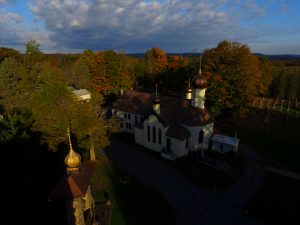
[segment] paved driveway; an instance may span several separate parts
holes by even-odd
[[[166,200],[176,212],[176,224],[179,225],[219,225],[226,224],[230,225],[247,224],[260,224],[244,214],[246,206],[260,188],[264,180],[264,170],[263,165],[260,159],[251,149],[246,146],[243,147],[246,157],[246,166],[245,173],[240,180],[227,190],[223,192],[211,192],[198,187],[189,182],[186,178],[176,172],[174,168],[166,163],[132,147],[126,144],[114,139],[109,147],[105,151],[108,157],[116,166],[150,186],[162,194]]]

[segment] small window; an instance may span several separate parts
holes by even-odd
[[[161,146],[161,142],[162,136],[161,138],[162,133],[161,135],[161,129],[159,129],[158,132],[158,142]]]
[[[156,127],[152,127],[152,135],[153,143],[156,143]]]
[[[171,142],[170,138],[167,138],[167,150],[171,150]]]
[[[148,141],[150,142],[150,127],[148,125],[147,130]]]
[[[128,119],[130,119],[130,114],[128,114]]]
[[[123,113],[125,114],[125,119],[127,119],[127,113]]]
[[[136,114],[135,117],[135,125],[138,124],[138,119]]]
[[[121,121],[120,126],[122,129],[123,127],[123,123]]]
[[[117,115],[117,111],[114,111],[114,115],[116,116]]]
[[[202,129],[199,133],[198,142],[200,144],[204,143],[203,142],[204,133]]]

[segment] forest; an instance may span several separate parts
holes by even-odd
[[[117,96],[121,90],[139,89],[144,91],[153,92],[156,83],[158,86],[159,93],[163,95],[184,96],[188,83],[199,70],[199,57],[169,54],[157,47],[148,50],[144,53],[144,57],[135,57],[122,52],[86,50],[79,54],[44,54],[40,49],[39,43],[31,39],[25,45],[26,50],[23,54],[16,50],[2,47],[0,51],[0,113],[3,117],[0,129],[0,142],[4,143],[20,138],[24,138],[38,132],[49,149],[55,150],[61,142],[66,142],[66,128],[72,128],[72,132],[76,137],[78,144],[84,148],[92,148],[96,142],[104,147],[108,144],[107,134],[114,131],[113,121],[107,120],[103,114],[105,106]],[[222,41],[214,48],[204,50],[201,54],[201,72],[208,80],[208,86],[206,100],[206,106],[216,117],[220,117],[229,115],[242,116],[247,112],[254,96],[296,100],[300,98],[300,62],[295,59],[289,60],[271,60],[260,55],[253,54],[247,45],[234,42]],[[83,106],[75,102],[67,89],[68,85],[77,88],[84,88],[92,92],[93,98],[91,102]]]

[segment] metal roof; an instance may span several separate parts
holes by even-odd
[[[72,91],[74,94],[78,96],[89,95],[91,94],[88,90],[84,89],[79,89],[81,90],[76,90]]]
[[[219,142],[235,146],[238,144],[239,141],[240,140],[234,137],[231,137],[219,134],[213,134],[212,138],[210,139],[213,141]]]

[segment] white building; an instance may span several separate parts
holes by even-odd
[[[86,101],[88,102],[91,98],[91,94],[88,90],[84,89],[81,89],[77,90],[73,90],[72,93],[75,94],[76,97],[81,101]]]
[[[207,87],[207,79],[199,73],[192,79],[192,88],[188,88],[185,99],[177,97],[163,96],[159,96],[156,94],[145,93],[136,91],[130,91],[124,94],[113,103],[112,110],[113,114],[121,119],[120,122],[121,131],[132,133],[135,137],[135,142],[147,148],[161,153],[163,157],[173,160],[179,157],[187,155],[191,151],[195,151],[207,148],[213,133],[213,117],[204,106],[205,100],[205,91]]]
[[[238,148],[239,139],[238,139],[235,137],[231,137],[223,135],[218,134],[214,134],[211,139],[212,145],[212,151],[216,151],[222,154],[224,154],[230,152],[236,152]]]

